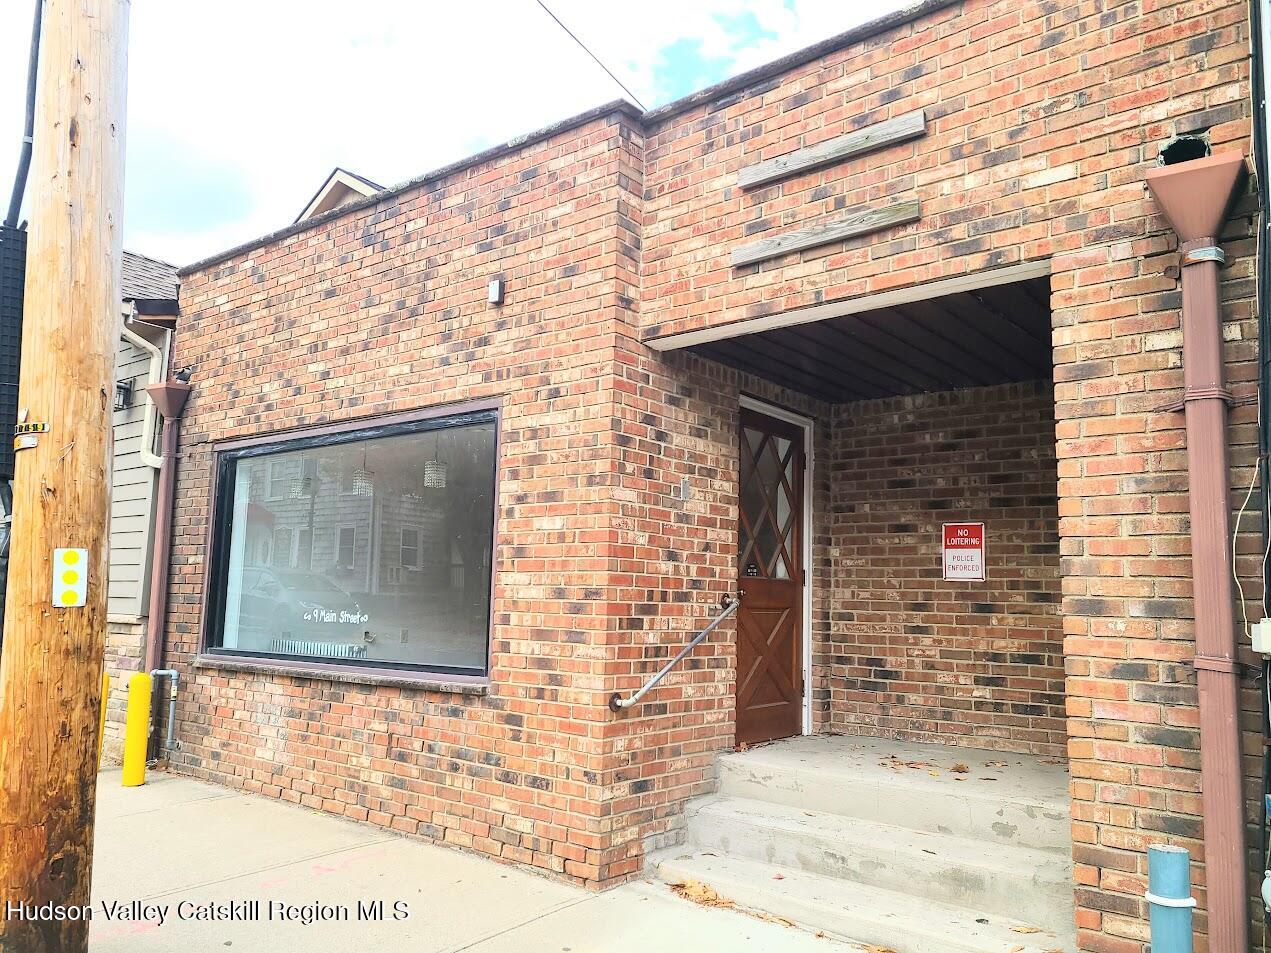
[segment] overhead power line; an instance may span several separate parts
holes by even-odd
[[[542,0],[536,0],[537,4],[591,57],[595,63],[601,67],[606,73],[641,109],[647,111],[647,109],[629,88],[581,41],[546,5]]]

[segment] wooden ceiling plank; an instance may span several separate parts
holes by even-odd
[[[941,299],[906,306],[905,310],[930,330],[947,340],[965,353],[972,353],[978,358],[981,364],[993,369],[995,382],[1025,379],[1019,375],[1019,356],[1002,345],[991,333],[983,328],[981,321],[973,317],[959,317],[950,312]]]
[[[893,308],[893,320],[901,334],[920,342],[923,348],[948,354],[950,362],[963,369],[968,382],[965,386],[983,386],[1001,381],[1001,375],[999,371],[957,342],[936,332],[901,308]]]
[[[829,392],[809,384],[806,379],[792,378],[776,372],[770,367],[764,368],[761,363],[746,355],[740,355],[729,352],[723,352],[719,347],[720,342],[709,344],[696,345],[690,350],[700,356],[786,388],[807,394],[828,403],[839,403],[845,401],[843,395]],[[729,344],[737,339],[729,339]]]
[[[936,391],[957,389],[966,385],[967,378],[964,372],[935,353],[927,351],[916,342],[905,338],[895,333],[894,329],[887,327],[887,319],[891,309],[881,309],[876,312],[866,312],[839,320],[845,323],[850,322],[855,333],[869,341],[878,349],[909,362],[937,385],[927,389]]]
[[[991,335],[994,343],[1000,345],[1004,351],[1027,362],[1034,373],[1050,374],[1051,364],[1049,341],[1043,342],[998,311],[972,296],[968,295],[949,299],[945,306],[947,311],[957,320],[966,322],[986,336]]]
[[[808,326],[767,332],[762,337],[782,347],[787,347],[798,352],[837,375],[849,375],[855,379],[872,381],[874,387],[884,390],[899,387],[898,394],[922,389],[922,385],[886,370],[881,364],[870,364],[848,351],[825,342],[820,336],[837,332],[837,328],[828,322],[825,327]],[[900,366],[893,360],[892,367]]]

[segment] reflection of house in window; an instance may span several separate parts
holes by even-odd
[[[285,499],[291,495],[292,475],[292,461],[270,461],[268,471],[268,489],[267,496],[269,500]]]
[[[272,565],[278,568],[286,568],[292,566],[292,533],[290,529],[284,528],[279,528],[274,531],[273,540]]]
[[[336,567],[350,570],[354,568],[356,532],[354,527],[340,527],[338,533],[336,559]]]
[[[400,564],[403,568],[416,569],[421,569],[419,529],[415,527],[401,527]]]

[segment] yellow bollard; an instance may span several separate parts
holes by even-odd
[[[103,672],[99,721],[98,754],[98,767],[100,770],[102,755],[110,682],[109,672]]]
[[[150,711],[152,691],[152,679],[149,674],[138,672],[129,679],[123,761],[122,786],[138,786],[144,784],[149,737]]]

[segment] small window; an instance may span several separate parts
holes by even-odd
[[[292,483],[292,462],[288,461],[270,462],[268,472],[268,500],[277,500],[287,498],[290,494]]]
[[[275,529],[272,542],[272,557],[271,562],[275,567],[290,568],[292,564],[292,531],[286,527]]]
[[[417,569],[421,568],[420,557],[420,532],[418,528],[412,527],[402,527],[401,532],[400,559],[400,566],[409,569]]]
[[[335,568],[346,570],[354,570],[356,555],[356,527],[341,527],[338,531],[338,538],[337,542]]]
[[[210,555],[207,652],[461,674],[484,674],[487,670],[494,519],[497,418],[491,410],[255,443],[217,454],[214,550]]]

